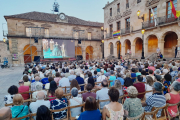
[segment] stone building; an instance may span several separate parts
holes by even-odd
[[[104,9],[104,47],[109,49],[104,49],[105,57],[107,57],[110,55],[117,57],[120,55],[125,56],[128,51],[128,49],[131,50],[132,56],[140,59],[143,46],[144,46],[145,57],[148,57],[155,53],[157,48],[159,47],[165,58],[174,57],[175,47],[176,45],[180,45],[180,18],[176,19],[172,13],[170,4],[170,0],[115,0],[110,3],[108,2],[103,9]],[[180,0],[172,0],[176,9],[176,10],[180,10]],[[118,31],[119,29],[122,35],[113,37],[113,32]],[[145,29],[144,38],[142,38],[142,34],[140,30]],[[138,18],[137,11],[141,12]],[[144,17],[144,21],[140,18]]]
[[[12,57],[9,50],[8,51],[8,47],[6,43],[2,41],[0,41],[0,63],[3,63],[5,58],[7,58],[9,63],[11,64],[12,62]]]
[[[78,56],[82,56],[84,60],[86,60],[102,58],[101,42],[103,34],[101,28],[103,25],[103,23],[94,22],[82,20],[78,18],[69,16],[64,14],[65,13],[55,14],[36,12],[27,12],[29,13],[18,14],[16,15],[4,16],[7,22],[8,31],[3,33],[5,37],[6,35],[9,40],[9,46],[11,54],[15,54],[19,57],[12,62],[15,64],[22,64],[27,62],[31,62],[34,58],[34,56],[43,56],[42,47],[42,40],[45,39],[52,39],[71,40],[71,42],[75,42],[75,53],[76,57]],[[37,37],[39,38],[38,43],[35,43],[33,39]],[[81,40],[81,44],[78,44],[78,40]],[[32,54],[32,58],[31,60],[31,56]]]

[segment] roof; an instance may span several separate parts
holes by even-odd
[[[8,18],[18,18],[23,19],[34,20],[43,21],[54,22],[58,22],[56,21],[57,15],[58,14],[54,14],[39,12],[34,11],[32,12],[25,13],[13,15],[7,16],[3,16],[7,19]],[[100,27],[104,26],[104,24],[99,22],[95,22],[87,21],[74,17],[65,15],[68,17],[68,22],[69,24],[82,25],[89,26]]]

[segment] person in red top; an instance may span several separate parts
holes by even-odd
[[[156,70],[153,64],[154,63],[150,63],[150,66],[148,68],[149,70],[153,70],[153,76],[154,74],[155,69]]]
[[[143,79],[143,76],[139,75],[137,78],[137,82],[134,84],[134,88],[135,86],[138,91],[138,93],[142,93],[145,92],[145,85],[146,84],[142,83]],[[142,100],[143,99],[145,94],[141,94],[137,96],[138,98]]]
[[[177,92],[180,91],[180,82],[176,81],[174,82],[173,83],[170,87],[171,92],[166,94],[165,96],[166,98],[166,102],[170,104],[177,104],[180,100],[180,94]],[[178,112],[177,105],[175,106],[170,106],[168,107],[168,111],[171,117],[176,117],[176,116]]]
[[[88,92],[82,94],[83,101],[85,102],[87,97],[91,96],[95,98],[96,100],[96,93],[92,93],[91,91],[93,88],[92,84],[88,83],[86,87],[86,89]]]
[[[29,86],[24,86],[24,81],[23,80],[19,80],[19,85],[20,85],[18,89],[18,93],[21,93],[29,91]],[[29,93],[25,94],[22,94],[22,96],[24,99],[25,100],[29,99],[30,95],[29,97]]]

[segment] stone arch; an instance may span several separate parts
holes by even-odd
[[[143,44],[143,40],[139,37],[137,37],[133,42],[134,47],[135,45],[135,54],[136,54],[140,53],[141,55]]]
[[[113,55],[114,53],[114,46],[112,42],[110,42],[108,46],[110,55]]]
[[[175,53],[174,51],[176,46],[178,43],[177,39],[178,41],[178,34],[176,32],[172,31],[168,31],[166,32],[162,35],[161,41],[164,42],[164,49],[163,47],[164,51],[164,56],[167,57],[174,57]]]
[[[121,54],[122,53],[121,50],[121,43],[122,42],[118,41],[116,43],[117,55],[119,59]]]
[[[128,39],[127,38],[124,42],[125,50],[125,55],[128,51],[128,49],[131,50],[131,41]]]
[[[91,46],[87,46],[86,49],[86,60],[93,60],[93,47]]]
[[[147,50],[148,48],[147,52],[150,53],[155,53],[157,48],[158,48],[158,39],[157,35],[153,34],[152,34],[148,36],[146,40],[147,46]]]
[[[30,46],[30,44],[26,45],[23,49],[24,55],[24,63],[30,63],[34,60],[34,56],[37,56],[38,55],[36,46]],[[31,55],[31,51],[32,49],[32,53]],[[32,57],[32,58],[31,59],[31,57]]]

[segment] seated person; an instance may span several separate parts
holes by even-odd
[[[36,83],[40,83],[39,80],[40,82],[40,77],[38,76],[35,77],[35,82],[31,83],[31,91],[36,91],[36,86],[35,88],[36,84]]]
[[[31,82],[29,80],[28,76],[26,75],[23,76],[24,86],[29,86],[30,87],[31,86]]]
[[[51,112],[50,111],[48,107],[44,105],[42,105],[38,108],[36,116],[36,120],[52,120]]]
[[[34,87],[36,87],[36,91],[32,93],[32,99],[36,99],[37,97],[37,93],[40,91],[44,92],[44,93],[46,97],[47,93],[45,90],[42,90],[43,86],[43,84],[39,82],[35,84],[37,85]]]
[[[49,90],[48,91],[47,96],[50,97],[55,97],[55,90],[57,89],[57,85],[55,81],[51,81]],[[53,98],[51,99],[49,99],[49,101],[54,100],[56,99]]]
[[[8,92],[9,94],[4,96],[4,100],[5,104],[9,104],[13,103],[13,99],[14,95],[18,93],[18,89],[17,86],[13,85],[9,87]],[[13,106],[8,106],[11,107]]]
[[[142,108],[141,101],[138,97],[137,99],[138,92],[137,89],[133,86],[129,86],[131,87],[128,87],[126,91],[127,91],[129,98],[126,98],[126,99],[123,106],[125,112],[125,116],[132,117],[136,117],[143,114],[143,112],[144,112]]]
[[[135,86],[138,91],[138,93],[142,93],[145,92],[145,84],[143,82],[142,84],[143,78],[140,74],[137,78],[137,82],[134,84],[134,88]],[[138,95],[137,97],[142,100],[143,99],[145,94],[140,94],[142,95]]]
[[[165,96],[167,101],[166,102],[170,104],[177,104],[180,100],[180,94],[177,92],[180,91],[180,82],[176,81],[175,82],[174,81],[170,87],[170,91],[172,92],[166,94]],[[170,106],[168,107],[168,111],[171,117],[173,117],[177,116],[178,111],[177,110],[177,105],[175,106]]]
[[[55,79],[53,77],[49,77],[48,79],[49,83],[46,83],[45,85],[45,89],[48,90],[49,90],[50,86],[50,82],[53,81]]]
[[[24,81],[23,80],[19,80],[19,85],[20,85],[18,89],[18,93],[28,92],[29,90],[29,86],[24,86]],[[22,94],[23,99],[25,100],[29,99],[30,95],[29,97],[29,93],[25,94]]]
[[[11,111],[9,107],[4,107],[0,109],[0,120],[11,120],[12,118],[12,116]]]
[[[13,99],[13,104],[15,105],[11,108],[12,118],[17,118],[25,116],[29,114],[28,106],[24,105],[23,104],[24,99],[23,98],[21,94],[16,94]],[[28,118],[23,118],[25,119],[20,119],[23,120],[28,120]]]
[[[44,101],[45,95],[43,91],[38,91],[37,94],[37,98],[36,96],[37,100],[36,102],[31,102],[29,107],[31,112],[34,113],[36,113],[39,106],[40,107],[42,105],[44,105],[49,108],[50,108],[50,102],[48,101]]]
[[[166,105],[166,99],[164,95],[162,93],[162,87],[163,87],[161,83],[159,82],[155,82],[153,86],[153,93],[155,94],[151,95],[147,100],[146,98],[146,101],[142,103],[142,106],[145,107],[145,112],[151,112],[151,111],[153,107],[157,108],[162,107]],[[162,109],[160,110],[159,110],[156,116],[159,117],[161,117],[161,113]]]
[[[88,96],[85,102],[85,111],[82,113],[80,115],[78,119],[79,120],[101,120],[101,114],[97,106],[97,105],[96,101],[94,97],[89,96],[89,98]]]
[[[88,92],[82,94],[83,100],[85,102],[87,97],[91,96],[95,98],[96,100],[96,93],[92,93],[91,91],[93,88],[92,83],[91,85],[90,83],[86,85],[86,89]]]
[[[102,114],[103,120],[123,120],[124,111],[123,108],[122,103],[121,105],[118,101],[119,97],[119,91],[115,88],[113,87],[109,89],[108,94],[111,102],[107,105],[104,106]]]
[[[58,88],[55,90],[55,94],[56,98],[57,99],[50,101],[50,109],[55,110],[61,109],[67,107],[68,105],[67,99],[65,98],[63,98],[63,89],[62,88]],[[62,119],[67,117],[67,110],[63,110],[65,111],[58,112],[54,112],[53,115],[54,119]]]
[[[71,93],[73,98],[68,101],[69,103],[68,102],[69,106],[76,106],[82,104],[82,98],[80,97],[78,97],[78,89],[75,87],[74,86],[71,90]],[[78,108],[73,108],[70,110],[71,114],[71,117],[75,117],[81,114],[81,107],[76,107]]]
[[[49,83],[48,78],[49,77],[43,77],[45,78],[41,79],[41,81],[43,85],[43,89],[44,89],[46,84]]]

